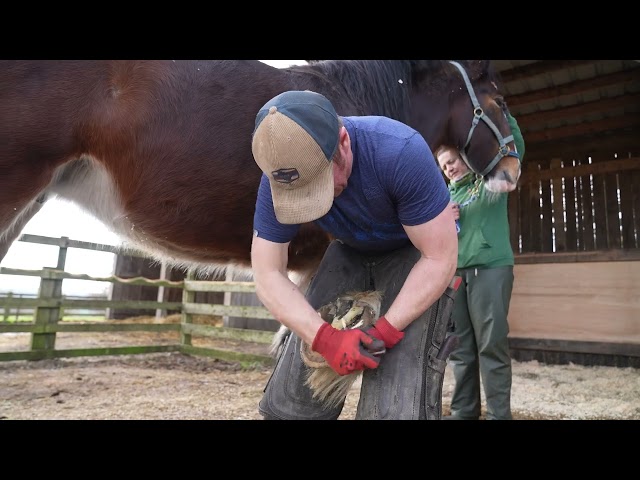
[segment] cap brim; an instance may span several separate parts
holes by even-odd
[[[273,204],[277,220],[283,224],[300,224],[314,221],[323,216],[329,211],[333,203],[334,195],[334,189],[332,164],[328,163],[326,168],[309,184],[292,189],[282,188],[281,184],[270,179]]]

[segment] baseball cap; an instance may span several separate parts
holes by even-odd
[[[326,97],[317,92],[307,91],[286,91],[269,100],[257,113],[252,142],[252,150],[255,161],[269,179],[276,217],[281,224],[298,224],[313,221],[325,215],[332,207],[334,192],[332,158],[337,148],[339,139],[339,119],[334,107]]]

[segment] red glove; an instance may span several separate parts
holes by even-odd
[[[400,331],[390,324],[384,316],[381,316],[372,327],[366,330],[366,333],[374,337],[383,341],[387,349],[391,348],[397,344],[404,336],[404,332]]]
[[[367,350],[375,351],[381,349],[382,343],[368,335],[360,329],[337,330],[327,322],[320,327],[312,344],[312,350],[322,355],[334,371],[341,375],[345,375],[367,368],[376,368],[381,360]]]

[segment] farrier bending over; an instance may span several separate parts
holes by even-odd
[[[339,117],[327,98],[311,91],[289,91],[272,98],[258,113],[252,143],[254,157],[263,172],[256,205],[251,259],[258,297],[278,321],[293,331],[279,358],[259,407],[264,418],[299,419],[337,419],[344,403],[327,411],[315,400],[304,383],[306,367],[298,355],[301,340],[309,344],[341,375],[365,369],[357,418],[428,418],[426,399],[433,382],[438,383],[445,366],[427,359],[428,353],[435,357],[443,340],[450,313],[451,296],[443,295],[455,272],[457,256],[457,239],[448,190],[429,147],[419,132],[400,122],[381,116]],[[331,243],[305,296],[287,276],[288,246],[302,223],[314,222],[337,239]],[[383,292],[382,316],[367,330],[337,330],[321,318],[315,310],[349,291],[375,290]],[[371,355],[382,339],[387,350],[382,358]],[[422,382],[428,367],[438,371]],[[428,340],[426,331],[434,333]]]

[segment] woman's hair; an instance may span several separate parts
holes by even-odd
[[[441,145],[433,152],[435,160],[438,164],[438,158],[443,152],[448,151],[455,151],[458,155],[459,156],[457,149],[448,145]]]

